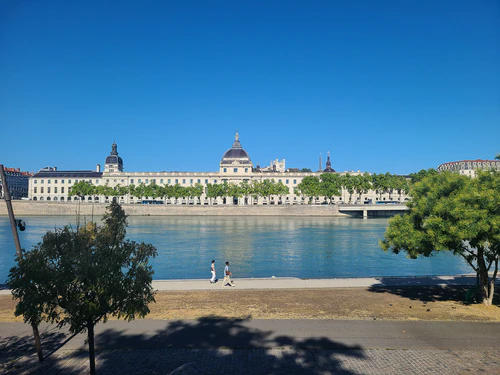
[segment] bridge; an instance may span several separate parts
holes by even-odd
[[[357,217],[361,217],[365,218],[372,217],[384,217],[393,216],[397,214],[401,214],[409,208],[404,204],[394,204],[342,204],[338,205],[338,209],[340,213],[348,214]]]

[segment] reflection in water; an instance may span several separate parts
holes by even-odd
[[[382,276],[438,275],[457,274],[470,272],[465,263],[459,258],[449,254],[415,260],[405,258],[404,254],[396,255],[384,252],[377,246],[387,226],[387,218],[365,220],[349,218],[298,217],[161,216],[149,217],[129,217],[128,239],[152,243],[158,250],[158,257],[154,259],[155,279],[169,279],[210,278],[210,261],[216,259],[217,277],[221,277],[225,261],[230,261],[234,277],[291,277],[314,278]],[[69,223],[75,226],[75,218],[68,216],[37,217],[22,218],[27,222],[27,230],[20,233],[21,244],[28,249],[39,242],[45,231]],[[8,217],[0,217],[0,283],[4,282],[14,262],[15,251]]]

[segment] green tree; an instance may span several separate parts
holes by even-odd
[[[362,195],[367,193],[370,190],[371,186],[371,179],[369,174],[367,173],[362,174],[364,175],[358,174],[359,175],[352,176],[354,190],[357,192],[358,196],[358,202],[362,204]]]
[[[423,169],[418,172],[410,174],[410,183],[413,184],[414,184],[420,181],[424,178],[431,175],[435,175],[438,174],[437,170],[433,169],[429,169],[425,170]]]
[[[310,202],[313,197],[321,196],[321,187],[319,178],[315,176],[305,176],[300,183],[296,186],[296,191],[299,191],[302,196],[308,197]]]
[[[86,196],[93,196],[97,194],[97,190],[95,186],[90,182],[82,180],[72,185],[69,193],[68,196],[78,196],[82,198]]]
[[[43,298],[38,304],[44,313],[40,318],[50,321],[57,321],[59,326],[68,325],[71,334],[86,330],[88,334],[90,373],[95,375],[94,326],[100,321],[105,321],[111,316],[128,320],[143,317],[149,312],[148,303],[155,301],[151,283],[153,271],[148,258],[156,256],[156,250],[152,245],[125,240],[127,222],[125,213],[118,204],[113,202],[108,208],[103,220],[103,227],[89,226],[74,232],[68,225],[62,229],[46,233],[42,243],[34,250],[39,252],[36,256],[38,265],[36,269],[26,267],[26,262],[20,262],[11,271],[9,278],[10,285],[14,287],[13,292],[21,295],[25,292],[26,298]],[[33,278],[40,281],[36,285],[42,292],[32,296],[21,281],[23,277],[29,280]],[[27,319],[38,319],[33,311],[27,308],[20,307],[19,312],[29,314]],[[37,306],[30,302],[27,306]],[[44,276],[38,277],[39,271]]]
[[[500,154],[498,154],[495,156],[495,160],[500,160]]]
[[[299,171],[306,173],[310,173],[313,171],[309,168],[303,168]]]
[[[355,190],[355,186],[356,182],[353,176],[348,173],[346,174],[341,176],[341,181],[342,185],[344,188],[349,194],[349,198],[348,203],[351,203],[352,199],[352,195],[354,194]]]
[[[485,305],[491,305],[494,293],[494,284],[498,270],[498,264],[500,252],[500,185],[500,172],[478,172],[477,178],[473,178],[450,172],[432,173],[415,184],[410,185],[410,194],[412,201],[408,204],[409,210],[404,215],[392,217],[381,245],[383,250],[396,252],[405,251],[411,259],[421,256],[429,256],[438,251],[450,251],[460,256],[478,273],[481,287],[482,300]],[[492,277],[488,275],[492,269]]]
[[[342,189],[341,179],[339,175],[335,173],[324,173],[320,175],[321,182],[320,183],[320,190],[321,190],[320,194],[328,198],[329,200],[329,204],[331,204],[333,197],[341,195],[341,187]]]

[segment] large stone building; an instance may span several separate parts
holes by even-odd
[[[20,171],[20,168],[10,168],[4,167],[4,171],[9,189],[11,199],[20,199],[28,197],[29,184],[29,180],[33,173],[29,172]],[[0,184],[3,191],[3,184],[0,176]],[[3,196],[3,192],[0,195]]]
[[[111,187],[147,184],[154,183],[161,186],[177,184],[184,187],[192,186],[198,183],[205,187],[209,184],[231,183],[238,184],[244,181],[250,183],[255,180],[260,181],[268,179],[282,183],[289,188],[289,194],[282,197],[275,196],[254,198],[250,197],[237,198],[233,197],[219,198],[211,200],[204,194],[199,198],[195,198],[191,200],[170,198],[161,200],[166,204],[196,204],[201,205],[218,204],[259,205],[276,204],[301,204],[305,203],[305,198],[295,193],[295,189],[305,176],[319,176],[324,172],[337,173],[331,166],[330,155],[326,163],[326,169],[315,172],[301,172],[296,169],[285,169],[285,160],[272,162],[270,167],[262,168],[254,166],[248,153],[244,150],[236,133],[235,139],[231,147],[223,155],[219,165],[219,170],[215,172],[128,172],[124,171],[122,158],[118,156],[117,145],[113,142],[111,154],[106,158],[103,173],[98,163],[95,171],[60,171],[55,168],[48,167],[41,170],[30,179],[29,195],[31,199],[39,201],[65,201],[82,199],[87,202],[107,202],[112,198],[104,196],[87,197],[68,196],[71,186],[81,180],[88,181],[97,186],[102,186],[106,185]],[[386,194],[380,195],[371,191],[362,195],[360,203],[382,200],[407,200],[405,196],[400,197],[394,194]],[[119,203],[141,203],[143,199],[125,195],[118,197]],[[348,202],[350,194],[346,191],[342,191],[342,195],[334,198],[334,203]],[[326,201],[325,197],[320,197],[313,203],[320,204]],[[355,175],[362,173],[352,171],[339,174],[349,173]]]
[[[500,160],[484,160],[479,159],[475,160],[464,160],[452,162],[448,162],[440,165],[437,169],[439,171],[450,171],[457,172],[463,175],[475,176],[475,171],[479,169],[482,170],[496,170],[500,171]]]

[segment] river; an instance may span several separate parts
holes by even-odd
[[[127,239],[152,243],[158,250],[158,255],[153,261],[154,279],[210,279],[210,261],[215,258],[218,276],[222,275],[225,261],[229,261],[234,278],[269,277],[331,278],[341,277],[448,275],[471,273],[470,269],[462,259],[449,253],[440,254],[429,258],[407,259],[404,254],[384,253],[377,243],[382,238],[388,222],[387,218],[372,218],[368,219],[315,217],[175,216],[128,217]],[[76,218],[69,216],[29,216],[23,218],[27,225],[26,230],[19,233],[22,247],[29,249],[39,242],[46,231],[68,224],[76,227]],[[8,217],[0,216],[0,283],[4,283],[15,260],[15,248]]]

